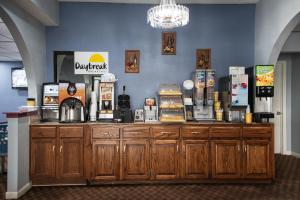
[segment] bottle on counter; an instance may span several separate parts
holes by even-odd
[[[252,122],[252,114],[250,110],[250,106],[248,104],[246,111],[245,123],[247,124],[251,124]]]

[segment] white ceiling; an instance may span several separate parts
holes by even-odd
[[[7,27],[0,17],[0,61],[21,61],[22,59],[19,52],[15,42]]]
[[[255,4],[261,0],[177,0],[175,1],[179,4]],[[157,4],[161,1],[159,0],[59,0],[57,1],[66,2],[96,2],[115,3],[131,3],[150,4]]]

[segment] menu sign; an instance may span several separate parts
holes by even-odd
[[[274,86],[274,65],[260,65],[256,66],[256,86],[259,87]]]
[[[108,73],[109,71],[108,56],[108,52],[74,52],[74,73],[77,74],[91,74],[95,75]]]

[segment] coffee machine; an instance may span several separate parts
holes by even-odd
[[[204,70],[197,70],[194,74],[194,100],[193,115],[195,120],[214,120],[214,115],[213,108],[214,98],[213,100],[215,81],[215,71],[213,70],[208,69]]]
[[[85,114],[86,112],[86,85],[83,83],[72,83],[69,82],[65,83],[59,83],[59,108],[60,110],[59,121],[65,123],[81,122],[85,122],[86,118]]]
[[[58,121],[59,121],[59,110],[58,91],[58,84],[56,83],[44,83],[43,86],[43,90],[42,92],[43,96],[41,110],[41,121],[45,122]]]
[[[116,79],[114,74],[109,73],[101,75],[101,79],[99,85],[99,97],[98,119],[101,120],[108,121],[112,121],[114,117],[115,103],[115,85]]]

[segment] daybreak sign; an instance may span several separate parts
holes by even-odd
[[[74,52],[74,73],[77,74],[88,74],[93,75],[104,74],[109,72],[108,57],[108,52],[80,52],[76,51],[78,52]]]

